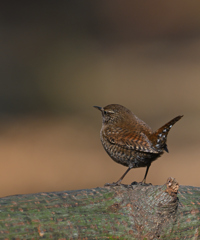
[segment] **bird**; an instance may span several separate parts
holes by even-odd
[[[143,179],[141,184],[146,184],[146,178],[150,167],[152,162],[154,161],[164,153],[164,151],[168,152],[167,143],[167,137],[169,132],[173,125],[183,117],[183,115],[180,115],[174,118],[156,131],[153,131],[145,122],[140,119],[128,109],[122,105],[116,104],[110,104],[104,107],[94,106],[93,107],[101,111],[102,117],[102,126],[100,132],[100,138],[103,146],[108,155],[116,162],[127,167],[129,167],[116,183],[115,182],[106,184],[106,186],[116,186],[121,185],[122,181],[128,172],[133,168],[146,167],[146,171]]]

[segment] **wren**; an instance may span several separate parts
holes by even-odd
[[[168,133],[174,124],[184,116],[178,116],[176,117],[154,132],[152,130],[145,122],[140,119],[135,115],[128,109],[123,106],[116,104],[111,104],[104,107],[93,106],[101,111],[102,117],[102,127],[100,132],[100,136],[102,144],[105,150],[112,159],[116,162],[123,165],[128,167],[128,168],[118,181],[111,184],[105,184],[108,185],[120,185],[122,180],[129,171],[133,168],[146,167],[146,171],[142,183],[146,184],[146,178],[150,167],[152,162],[154,161],[164,153],[164,151],[168,152],[167,145],[167,137]]]

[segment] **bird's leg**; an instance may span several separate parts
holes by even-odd
[[[151,163],[148,165],[147,166],[144,178],[141,183],[141,184],[145,185],[149,185],[147,184],[146,183],[146,179],[148,172],[149,168],[151,165]]]
[[[126,171],[120,178],[117,182],[114,182],[110,184],[111,183],[107,183],[103,186],[117,186],[121,185],[121,182],[125,176],[131,169],[133,167],[128,167],[128,169]]]

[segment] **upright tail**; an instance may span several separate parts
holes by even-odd
[[[182,115],[180,116],[178,116],[173,119],[157,130],[153,135],[154,136],[153,139],[154,145],[156,148],[157,149],[164,149],[167,153],[168,151],[166,141],[167,141],[167,137],[168,133],[174,124],[178,121],[184,116]]]

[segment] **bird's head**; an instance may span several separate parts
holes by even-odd
[[[131,113],[132,115],[131,111],[122,106],[118,104],[111,104],[104,107],[94,106],[96,109],[100,110],[102,114],[103,124],[114,124],[122,122],[127,121],[130,116]]]

